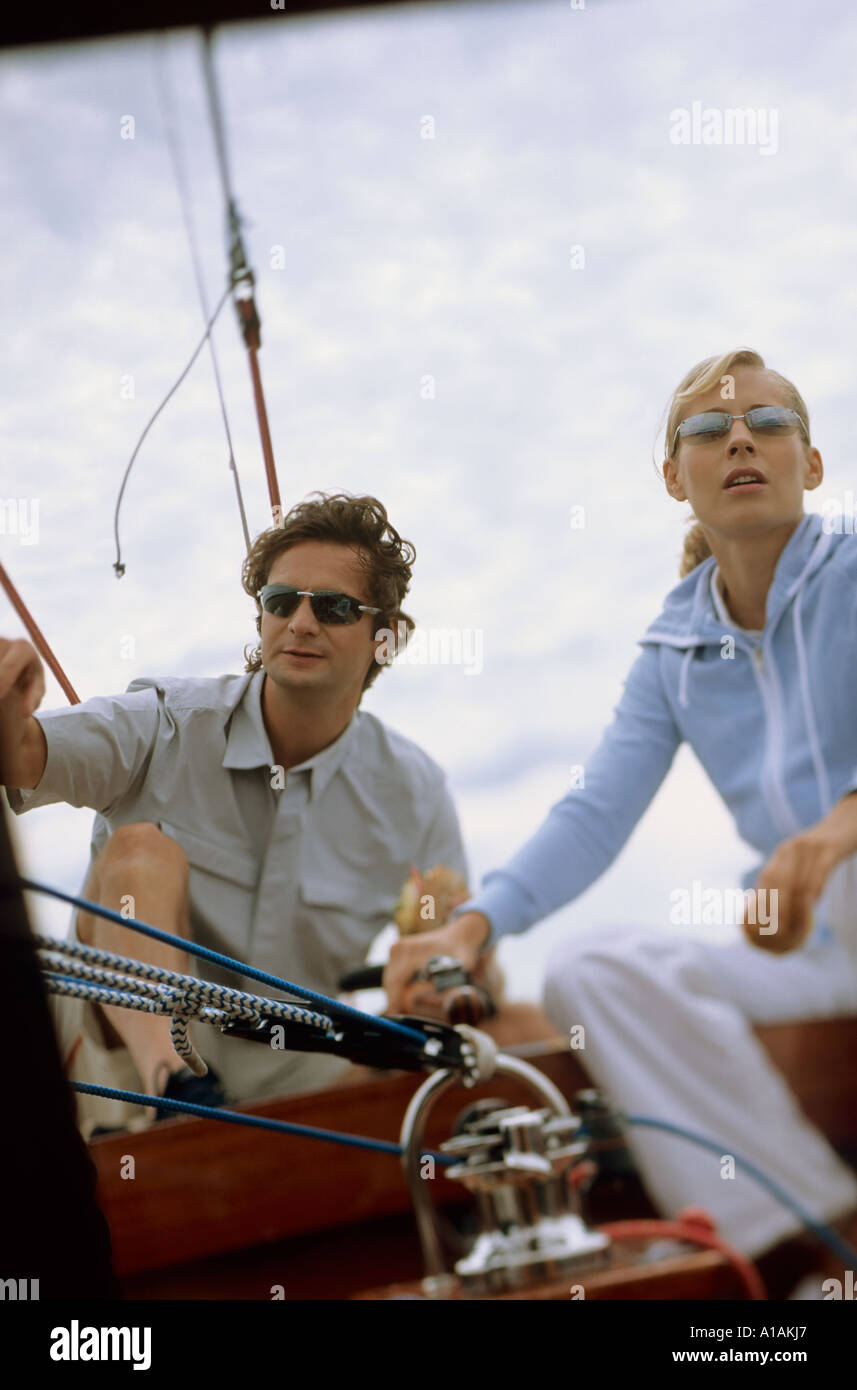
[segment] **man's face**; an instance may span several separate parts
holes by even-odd
[[[283,619],[263,611],[261,619],[261,660],[267,674],[277,687],[294,692],[310,690],[323,694],[338,694],[357,703],[377,646],[374,634],[381,624],[382,614],[363,613],[354,625],[325,625],[316,620],[309,597],[303,596],[292,615]],[[358,558],[359,553],[347,545],[326,541],[302,541],[278,555],[271,566],[266,583],[288,585],[301,590],[324,590],[340,592],[372,607],[367,575]]]
[[[671,495],[681,501],[689,500],[698,519],[713,532],[731,536],[758,534],[802,515],[804,490],[818,486],[823,475],[819,450],[807,447],[801,430],[786,435],[768,436],[750,431],[744,419],[736,419],[725,437],[708,440],[679,439],[674,460],[664,463],[664,474]],[[726,411],[733,415],[741,415],[758,405],[789,405],[784,388],[766,369],[737,365],[730,374],[734,379],[734,398],[724,399],[719,385],[685,403],[682,419],[709,410]],[[734,470],[746,468],[760,473],[764,482],[749,486],[726,487],[726,480]]]

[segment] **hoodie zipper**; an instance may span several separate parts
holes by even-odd
[[[775,666],[770,654],[766,663],[762,642],[750,646],[753,667],[765,711],[769,735],[763,764],[761,781],[763,790],[774,820],[784,835],[797,834],[801,828],[787,799],[782,778],[782,772],[785,726],[782,714],[781,694]]]
[[[783,718],[781,692],[775,664],[769,649],[767,664],[764,648],[764,633],[757,642],[738,639],[737,644],[748,652],[759,689],[766,720],[767,740],[760,779],[762,791],[773,821],[783,835],[797,834],[801,829],[786,795],[783,780],[783,756],[785,740],[785,722]],[[718,613],[718,617],[725,618],[725,614]]]

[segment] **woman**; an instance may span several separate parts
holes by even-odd
[[[691,504],[698,521],[686,538],[679,583],[644,636],[612,723],[585,767],[585,787],[568,792],[506,868],[491,873],[446,929],[394,945],[384,981],[394,1012],[413,973],[439,948],[474,964],[481,950],[505,933],[522,931],[582,893],[613,861],[657,791],[681,742],[687,739],[733,814],[741,835],[765,857],[748,900],[745,939],[722,945],[626,929],[576,934],[551,955],[547,973],[545,1007],[562,1030],[583,1024],[584,1067],[617,1107],[692,1128],[724,1145],[720,1156],[657,1130],[633,1129],[629,1142],[653,1202],[668,1216],[689,1204],[707,1207],[725,1237],[754,1259],[801,1229],[790,1212],[740,1171],[731,1178],[727,1154],[748,1158],[807,1207],[857,1243],[857,1180],[802,1113],[754,1034],[751,1025],[857,1013],[857,539],[803,509],[803,494],[823,481],[822,457],[811,443],[807,408],[797,389],[752,351],[741,349],[697,363],[675,390],[668,415],[663,474],[671,498]],[[819,1262],[841,1279],[843,1263],[831,1254]]]

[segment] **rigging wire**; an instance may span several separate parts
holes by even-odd
[[[118,579],[125,573],[125,566],[121,561],[119,534],[118,526],[120,509],[123,495],[131,469],[143,443],[151,428],[169,401],[187,376],[201,352],[222,309],[230,294],[230,288],[227,287],[208,322],[203,336],[181,374],[170,389],[148,421],[135,447],[125,471],[118,495],[114,517],[114,533],[117,551],[117,557],[113,565]]]
[[[203,73],[208,99],[215,145],[224,198],[227,208],[238,218],[237,207],[233,198],[222,113],[217,87],[213,61],[212,44],[212,30],[210,26],[204,26],[202,32],[203,38],[202,59]]]
[[[204,323],[209,320],[209,310],[197,240],[192,218],[189,182],[176,126],[172,117],[173,104],[167,76],[167,35],[162,35],[155,65],[163,123],[172,161],[183,219],[191,256],[198,294]],[[249,554],[251,544],[245,508],[227,412],[218,360],[213,337],[209,337],[209,349],[229,456],[229,467],[233,474],[238,505],[246,549]]]
[[[241,219],[232,193],[221,104],[218,94],[212,52],[211,29],[206,27],[203,31],[203,71],[220,177],[227,208],[230,267],[228,285],[212,316],[208,319],[205,334],[185,369],[146,425],[126,468],[117,500],[114,519],[116,550],[115,573],[120,578],[126,570],[121,558],[118,523],[120,507],[131,468],[152,425],[187,375],[205,343],[209,339],[223,420],[230,452],[230,466],[233,470],[247,551],[251,545],[214,347],[210,339],[211,330],[227,298],[232,294],[248,354],[255,403],[274,523],[279,525],[282,509],[257,353],[261,343],[260,322],[254,299],[254,274],[247,261],[241,234]],[[161,84],[162,113],[177,179],[182,210],[189,241],[203,314],[207,316],[205,292],[189,207],[188,186],[175,135],[169,116],[169,103],[164,80]]]

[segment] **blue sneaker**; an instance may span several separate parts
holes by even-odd
[[[218,1074],[211,1067],[205,1076],[197,1077],[186,1065],[177,1072],[171,1073],[162,1094],[162,1098],[215,1108],[225,1105],[226,1096]],[[157,1108],[156,1113],[156,1121],[174,1118],[180,1113],[167,1108]]]

